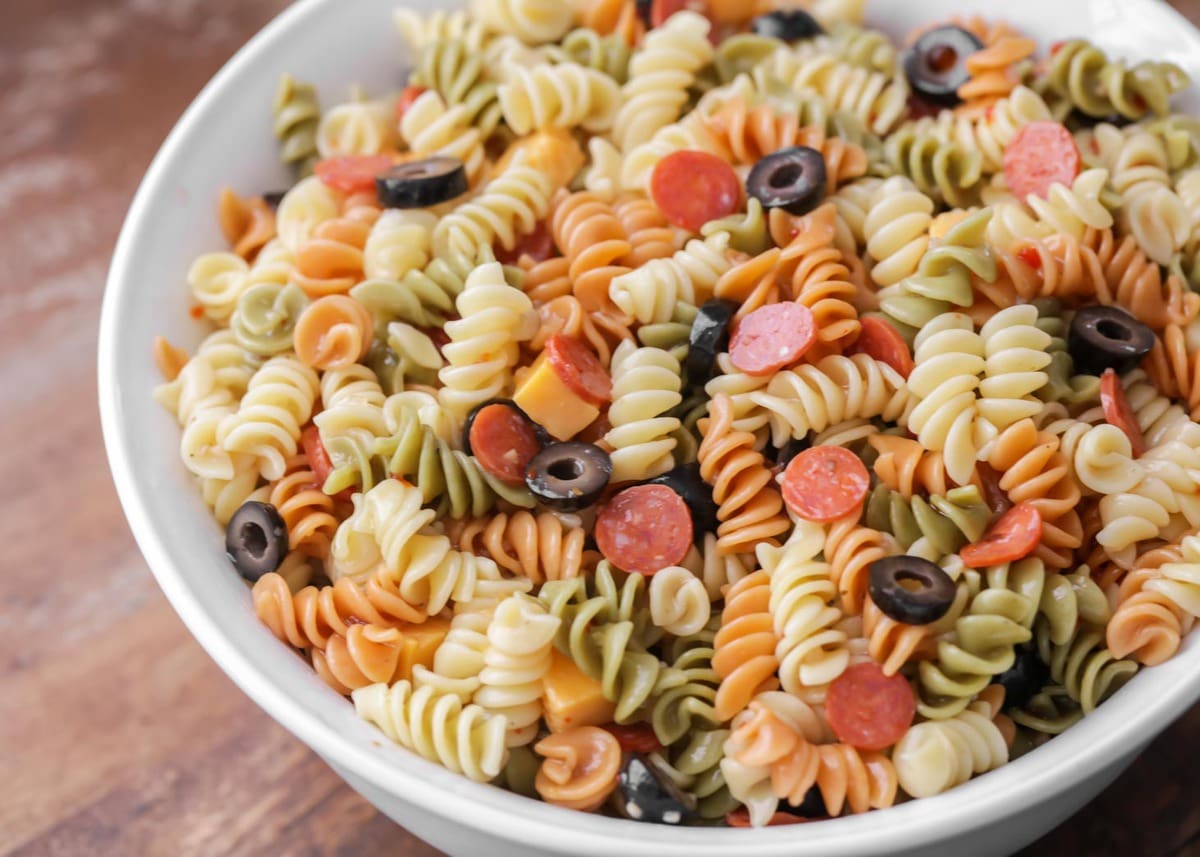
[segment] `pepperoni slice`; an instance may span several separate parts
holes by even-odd
[[[577,339],[563,334],[556,334],[548,339],[544,347],[548,363],[562,381],[577,395],[592,405],[601,406],[611,399],[612,379],[593,351]]]
[[[427,91],[426,87],[415,84],[411,84],[404,89],[396,100],[394,109],[397,122],[401,121],[407,111],[412,105],[423,93]]]
[[[916,701],[908,680],[899,673],[888,677],[877,663],[869,662],[850,666],[830,685],[826,700],[826,714],[830,727],[840,741],[863,750],[882,750],[893,745],[908,731],[916,711]]]
[[[1072,133],[1062,124],[1049,121],[1036,121],[1024,126],[1011,142],[1004,155],[1004,174],[1010,190],[1022,201],[1032,194],[1047,199],[1051,185],[1058,183],[1069,187],[1080,172],[1083,163]]]
[[[734,213],[740,206],[742,189],[740,180],[730,164],[713,154],[692,150],[681,150],[669,154],[656,165],[650,177],[650,196],[662,213],[671,224],[691,232],[699,232],[702,226],[711,221]]]
[[[765,826],[779,826],[806,823],[815,819],[809,819],[777,810]],[[726,822],[730,827],[741,828],[748,828],[752,826],[748,809],[743,807],[728,813],[725,818]]]
[[[650,14],[650,23],[652,27],[659,27],[670,17],[679,11],[690,10],[706,16],[708,4],[705,0],[652,0]]]
[[[1119,377],[1113,368],[1105,369],[1101,377],[1100,396],[1106,421],[1122,430],[1130,440],[1135,459],[1141,456],[1146,452],[1146,443],[1135,413],[1129,403]]]
[[[330,457],[321,440],[318,428],[315,424],[310,423],[301,431],[301,442],[308,464],[314,475],[318,487],[322,487],[334,469]],[[339,499],[350,501],[353,492],[348,488],[335,495]]]
[[[539,221],[532,231],[517,238],[512,249],[506,249],[499,242],[493,248],[496,259],[504,265],[517,265],[523,256],[527,256],[535,263],[544,261],[555,255],[555,248],[551,232],[545,221]]]
[[[639,485],[620,491],[598,514],[594,529],[595,542],[604,557],[622,570],[650,576],[662,569],[679,563],[685,556],[693,542],[693,525],[687,505],[677,493],[664,485]]]
[[[514,405],[502,402],[482,405],[473,415],[467,432],[468,450],[476,459],[482,469],[507,485],[524,485],[527,465],[542,448],[542,444],[530,420]]]
[[[650,753],[661,751],[663,747],[650,724],[642,723],[624,724],[610,723],[601,727],[615,737],[622,750],[627,752]]]
[[[959,556],[968,568],[980,568],[1019,560],[1031,554],[1040,543],[1042,532],[1042,518],[1037,508],[1027,501],[1011,508],[998,520],[981,540],[962,549]]]
[[[863,353],[890,366],[906,379],[914,367],[914,362],[908,346],[904,339],[892,324],[881,318],[874,316],[867,316],[860,319],[861,331],[858,339],[851,348],[850,353]]]
[[[320,161],[314,167],[314,173],[326,186],[346,194],[375,190],[375,178],[395,165],[395,159],[388,155],[364,155],[362,156],[338,156]]]
[[[869,491],[870,477],[861,459],[847,448],[833,446],[817,446],[800,452],[789,463],[784,473],[782,491],[784,501],[793,513],[808,520],[819,522],[830,522],[846,516],[862,505]]]
[[[791,302],[782,302],[763,306],[745,316],[737,326],[730,342],[729,351],[731,361],[738,370],[754,376],[769,375],[798,361],[816,340],[816,324],[811,310],[802,304]]]

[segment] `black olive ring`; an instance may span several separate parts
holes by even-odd
[[[956,588],[954,581],[937,565],[922,558],[910,556],[896,556],[877,560],[868,566],[870,598],[882,612],[898,622],[914,625],[927,625],[943,617],[948,611],[955,600]]]

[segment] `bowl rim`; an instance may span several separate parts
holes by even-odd
[[[805,824],[803,837],[792,828],[739,829],[662,827],[564,810],[468,780],[410,753],[400,764],[352,736],[340,734],[314,710],[298,705],[287,689],[290,681],[259,669],[218,627],[190,590],[185,565],[173,559],[162,536],[151,525],[152,488],[138,473],[127,416],[118,395],[118,359],[123,307],[137,291],[136,251],[145,238],[157,200],[163,197],[184,140],[202,131],[204,116],[215,108],[256,56],[269,51],[318,12],[340,0],[298,0],[261,29],[227,61],[184,112],[156,154],[131,203],[116,244],[103,298],[97,356],[99,405],[104,442],[118,495],[137,543],[162,590],[192,635],[240,689],[268,714],[325,759],[382,790],[439,816],[451,815],[473,828],[534,847],[569,843],[576,854],[607,855],[619,849],[634,855],[697,855],[726,853],[731,845],[752,846],[764,857],[880,853],[928,845],[1018,814],[1137,752],[1200,696],[1200,647],[1190,640],[1172,662],[1174,669],[1142,670],[1131,685],[1079,723],[1038,750],[944,794],[867,814]],[[1200,36],[1182,14],[1157,0],[1135,0],[1188,32],[1200,49]],[[470,814],[447,811],[464,797],[472,805]]]

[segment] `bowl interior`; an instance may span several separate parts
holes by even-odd
[[[391,793],[441,816],[469,804],[466,823],[530,842],[563,841],[570,829],[574,853],[715,854],[752,842],[760,854],[831,855],[920,844],[1019,809],[1094,772],[1114,757],[1150,739],[1200,694],[1200,653],[1193,640],[1175,660],[1142,674],[1093,716],[1037,752],[938,798],[909,803],[879,814],[807,825],[802,841],[786,831],[678,830],[571,813],[470,782],[389,744],[256,621],[245,586],[224,559],[222,537],[178,459],[179,432],[171,417],[150,398],[159,378],[150,357],[151,339],[158,333],[191,350],[207,331],[189,318],[185,271],[195,255],[223,246],[213,213],[217,190],[226,184],[243,193],[284,189],[289,178],[277,159],[269,112],[278,75],[286,71],[317,84],[326,105],[346,98],[354,82],[376,95],[401,88],[407,53],[390,23],[395,0],[300,0],[242,50],[202,93],[164,144],[133,203],[115,255],[104,303],[99,352],[100,396],[106,445],[120,496],[136,538],[166,594],[196,637],[232,678],[269,713],[325,757]],[[1083,34],[1124,55],[1171,59],[1200,79],[1200,36],[1166,5],[1155,0],[1008,0],[1003,15],[1046,42]],[[983,0],[876,0],[868,4],[870,20],[900,36],[916,23],[964,14],[996,15],[996,4]],[[419,0],[408,5],[426,9],[448,5]]]

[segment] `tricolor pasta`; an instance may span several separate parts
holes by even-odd
[[[921,25],[903,46],[864,22],[859,0],[747,5],[649,15],[634,0],[478,0],[465,12],[395,12],[399,46],[413,59],[406,89],[337,98],[286,75],[267,110],[291,187],[223,189],[216,218],[225,242],[179,273],[206,334],[192,355],[158,338],[156,399],[180,426],[180,454],[264,625],[393,742],[454,771],[569,810],[611,813],[642,822],[760,825],[875,810],[940,793],[996,768],[1091,713],[1140,669],[1170,659],[1200,617],[1200,188],[1200,122],[1170,110],[1187,79],[1172,63],[1123,61],[1078,38],[1046,51],[1004,22],[973,19]]]

